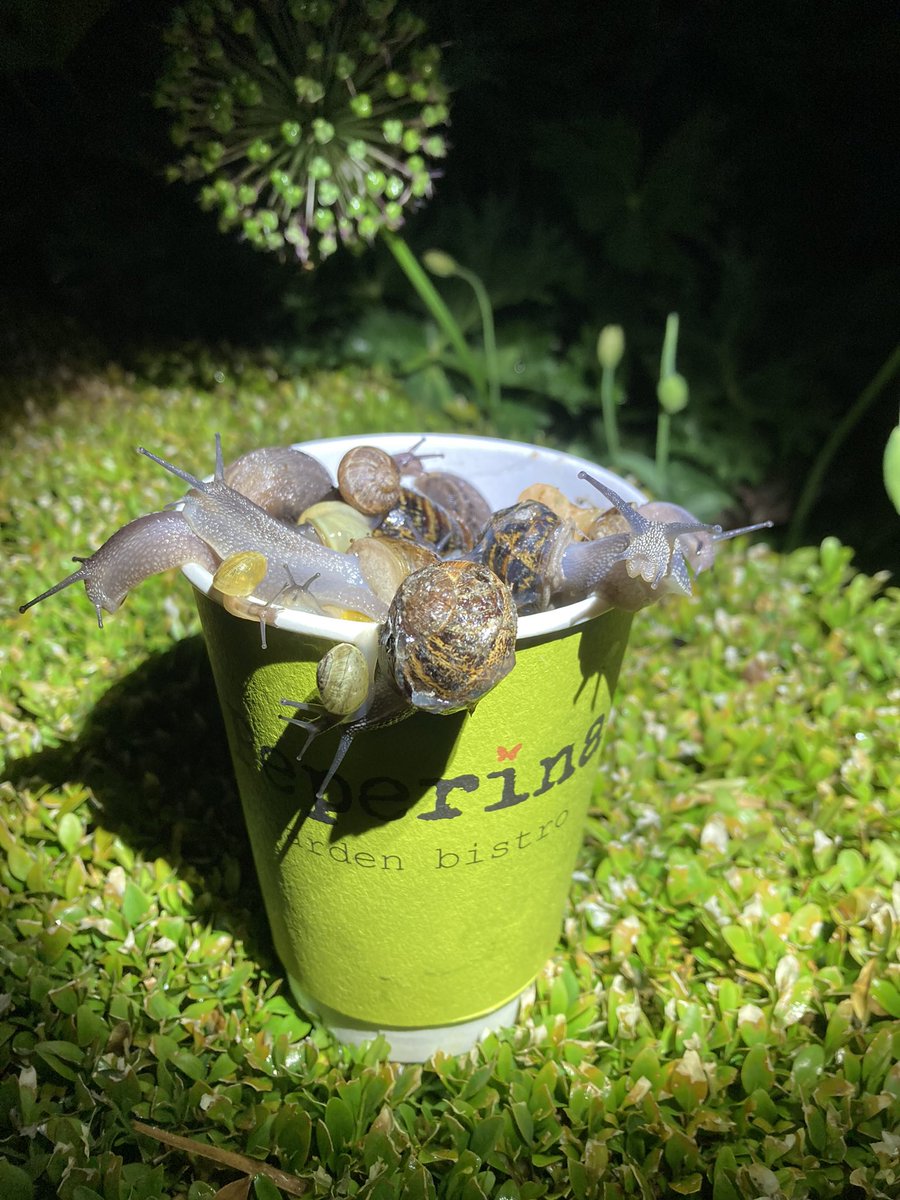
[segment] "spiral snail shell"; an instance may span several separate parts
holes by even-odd
[[[224,596],[235,597],[246,597],[251,595],[265,577],[268,570],[268,562],[264,554],[257,551],[241,551],[226,558],[217,568],[213,575],[212,586]]]
[[[325,709],[330,713],[340,717],[346,717],[355,712],[364,702],[369,693],[371,683],[368,663],[362,651],[355,644],[345,642],[334,645],[317,664],[316,677],[318,691]]]
[[[437,553],[430,548],[414,541],[395,537],[383,536],[360,538],[351,543],[350,550],[359,560],[363,576],[377,597],[389,605],[403,580],[414,571],[439,561]]]
[[[365,445],[351,449],[343,456],[338,466],[337,474],[338,488],[343,499],[361,513],[370,516],[382,516],[399,502],[402,488],[400,468],[393,457],[377,447]]]
[[[571,529],[548,505],[536,500],[528,500],[503,509],[492,515],[471,554],[471,558],[488,566],[508,587],[519,614],[524,615],[546,610],[557,588],[563,552],[571,540]]]
[[[379,663],[399,691],[415,708],[434,713],[447,713],[471,707],[514,667],[517,625],[516,610],[509,590],[489,568],[464,561],[441,562],[414,572],[402,582],[390,606],[380,638]]]
[[[366,538],[371,532],[370,522],[364,515],[348,504],[339,500],[325,500],[312,505],[301,514],[300,521],[301,525],[308,525],[315,533],[321,543],[331,549],[345,553],[354,539]]]
[[[335,490],[328,471],[313,457],[292,447],[277,446],[252,450],[232,461],[224,470],[224,481],[228,486],[254,502],[272,516],[292,524],[297,522],[302,512],[312,505],[331,496]]]

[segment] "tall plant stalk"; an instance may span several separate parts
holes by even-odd
[[[786,549],[790,550],[799,545],[810,513],[821,491],[824,478],[836,454],[852,430],[862,418],[889,382],[900,370],[900,344],[888,357],[836,426],[822,448],[806,478],[789,526],[786,541]]]

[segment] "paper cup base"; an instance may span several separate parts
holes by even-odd
[[[520,993],[493,1011],[469,1020],[446,1025],[415,1028],[393,1028],[357,1020],[332,1008],[309,995],[294,978],[288,975],[288,982],[295,1000],[305,1011],[315,1015],[341,1044],[360,1045],[381,1035],[390,1046],[390,1060],[402,1063],[423,1063],[438,1051],[451,1055],[463,1054],[472,1048],[487,1034],[515,1023],[522,1000],[533,992],[533,985],[529,985]]]

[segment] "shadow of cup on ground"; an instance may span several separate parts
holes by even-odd
[[[278,970],[246,834],[222,720],[202,639],[194,635],[151,657],[112,686],[93,707],[75,741],[9,762],[4,776],[17,787],[57,789],[67,784],[84,784],[96,800],[89,818],[118,837],[147,861],[162,856],[192,886],[194,913],[241,937],[266,969]]]

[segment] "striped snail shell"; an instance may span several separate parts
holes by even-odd
[[[461,560],[438,563],[414,572],[402,582],[390,606],[380,639],[379,666],[411,706],[429,713],[447,713],[473,706],[514,667],[517,624],[516,610],[509,590],[488,567]]]
[[[463,528],[469,549],[475,543],[491,517],[492,510],[488,502],[476,486],[466,479],[453,473],[440,471],[420,473],[414,480],[415,489],[435,503],[451,513]]]
[[[376,535],[385,534],[390,536],[406,538],[429,546],[442,553],[470,550],[472,546],[472,538],[462,524],[450,510],[432,500],[421,492],[401,487],[399,500],[385,515],[375,531]]]
[[[364,653],[355,645],[345,642],[334,645],[317,664],[316,679],[320,697],[326,710],[336,716],[347,717],[361,706],[369,693],[371,682],[368,665]]]
[[[524,615],[543,611],[548,607],[557,588],[561,570],[562,555],[573,538],[571,526],[540,501],[529,500],[498,511],[491,518],[471,554],[472,559],[485,564],[507,585],[519,614]]]

